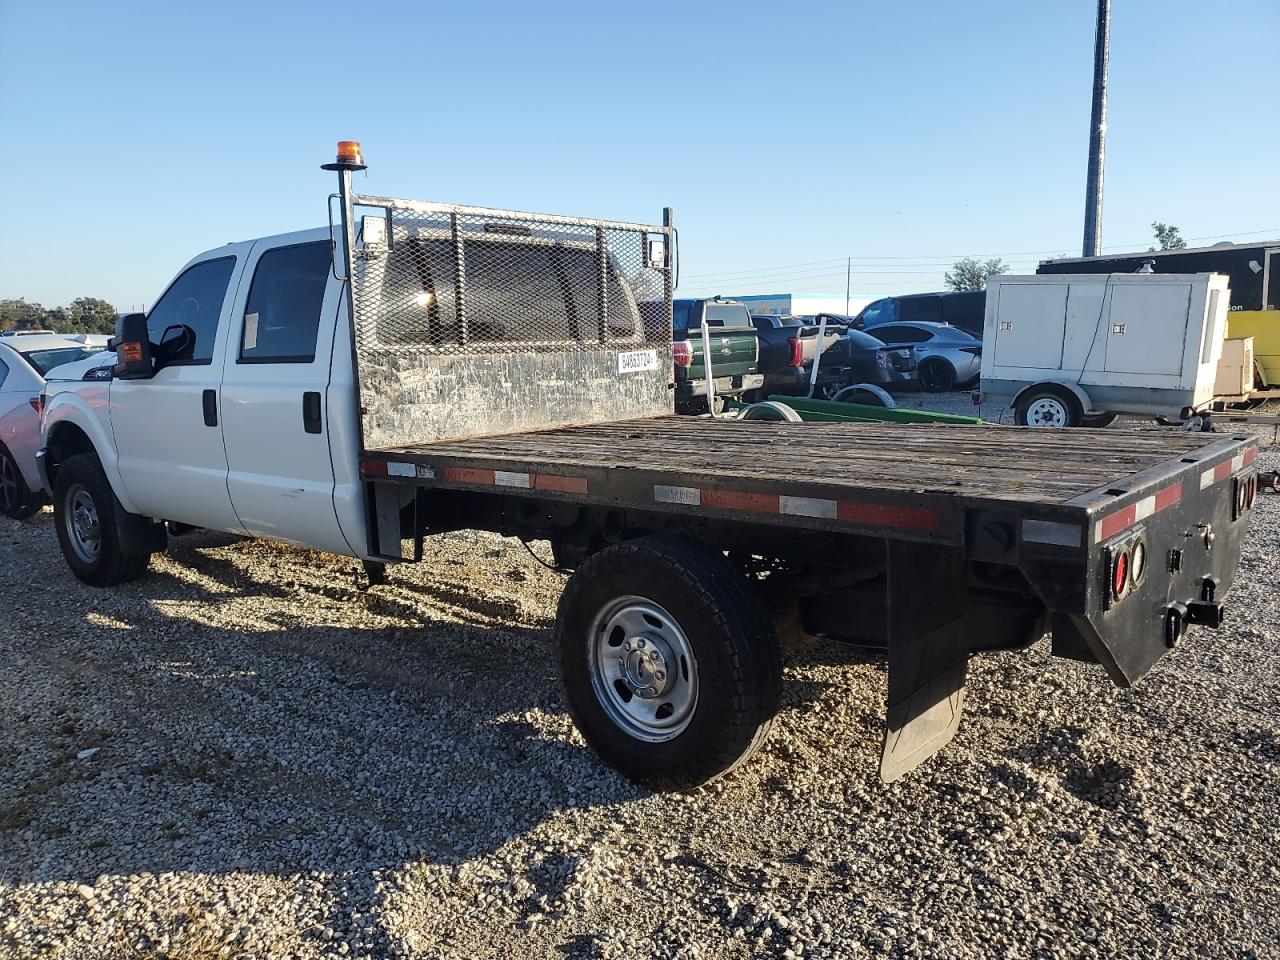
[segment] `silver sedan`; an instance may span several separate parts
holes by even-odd
[[[910,347],[914,355],[916,377],[921,388],[935,393],[966,386],[977,380],[981,367],[982,341],[962,330],[949,324],[924,321],[898,321],[866,327],[863,331],[892,347]]]

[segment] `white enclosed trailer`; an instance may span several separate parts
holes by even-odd
[[[1055,427],[1104,424],[1121,412],[1182,419],[1213,403],[1216,372],[1222,352],[1230,295],[1227,276],[1207,274],[1130,274],[998,276],[988,280],[981,377],[983,403],[1013,408],[1018,424]]]

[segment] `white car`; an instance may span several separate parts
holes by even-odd
[[[35,462],[35,452],[40,445],[40,421],[39,400],[47,375],[54,367],[86,358],[103,350],[107,338],[89,335],[25,334],[0,338],[0,514],[13,518],[23,518],[35,512],[45,502]]]

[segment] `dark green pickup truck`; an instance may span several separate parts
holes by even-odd
[[[717,399],[737,397],[762,386],[764,377],[759,368],[759,342],[746,305],[740,302],[715,299],[681,299],[673,301],[673,353],[675,364],[676,410],[682,413],[701,413],[707,410],[707,375],[704,360],[703,324],[705,320],[711,353],[711,369],[714,380],[714,394]]]

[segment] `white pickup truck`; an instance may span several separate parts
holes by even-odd
[[[558,565],[574,571],[559,605],[555,633],[568,706],[591,746],[627,775],[658,786],[698,785],[731,769],[758,749],[771,723],[782,684],[778,634],[799,633],[883,649],[889,662],[882,777],[895,780],[948,743],[960,720],[969,654],[1022,647],[1051,632],[1055,655],[1099,664],[1116,684],[1133,684],[1194,625],[1219,626],[1257,489],[1255,438],[1220,434],[1042,431],[990,426],[739,422],[673,415],[672,306],[675,236],[669,213],[655,226],[353,195],[349,177],[364,164],[350,143],[339,150],[339,221],[332,227],[230,244],[198,255],[183,268],[147,314],[123,317],[110,353],[62,369],[45,386],[40,465],[66,562],[83,582],[104,588],[139,576],[170,536],[193,526],[291,542],[363,560],[370,569],[421,558],[424,536],[468,527],[551,542]]]

